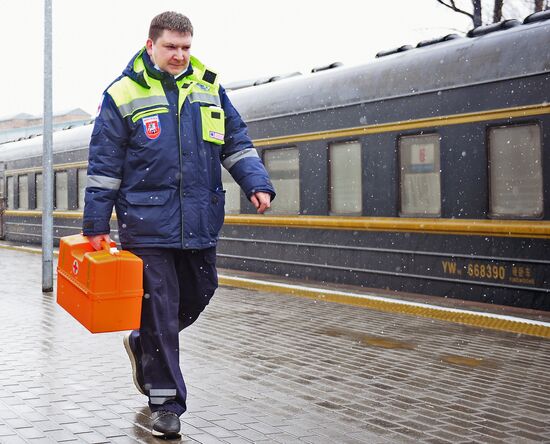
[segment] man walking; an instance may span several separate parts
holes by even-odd
[[[139,391],[148,396],[152,417],[152,434],[161,437],[177,437],[180,429],[179,417],[186,409],[186,388],[179,364],[179,332],[194,322],[209,302],[218,284],[215,264],[217,239],[224,220],[224,192],[221,181],[221,165],[228,170],[260,214],[268,209],[275,192],[264,167],[248,135],[246,126],[218,82],[218,75],[190,54],[194,28],[188,18],[176,12],[165,12],[153,18],[145,47],[134,56],[122,74],[105,91],[91,137],[83,226],[83,232],[97,250],[102,240],[109,241],[109,222],[114,205],[116,210],[121,246],[142,258],[144,265],[144,294],[140,329],[132,332],[123,339],[132,364],[135,384]]]

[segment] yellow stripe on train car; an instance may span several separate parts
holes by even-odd
[[[415,232],[427,234],[462,235],[468,235],[506,237],[550,238],[550,221],[459,219],[368,217],[314,216],[277,216],[255,215],[225,215],[225,225],[265,226],[270,227],[370,231]],[[9,217],[41,217],[42,212],[37,210],[6,210],[4,214]],[[60,219],[82,219],[82,211],[54,211],[53,216]],[[113,213],[111,217],[114,221],[117,216]]]

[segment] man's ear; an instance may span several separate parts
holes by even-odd
[[[152,39],[148,38],[146,42],[146,49],[149,56],[152,56],[152,51],[153,43]]]

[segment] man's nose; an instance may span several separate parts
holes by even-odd
[[[181,49],[177,49],[175,54],[176,58],[180,60],[184,59],[184,51]]]

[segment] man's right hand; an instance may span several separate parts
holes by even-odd
[[[88,239],[90,243],[95,250],[100,250],[102,249],[101,242],[104,241],[108,243],[106,244],[111,244],[111,240],[109,234],[99,234],[101,235],[87,236],[86,236]]]

